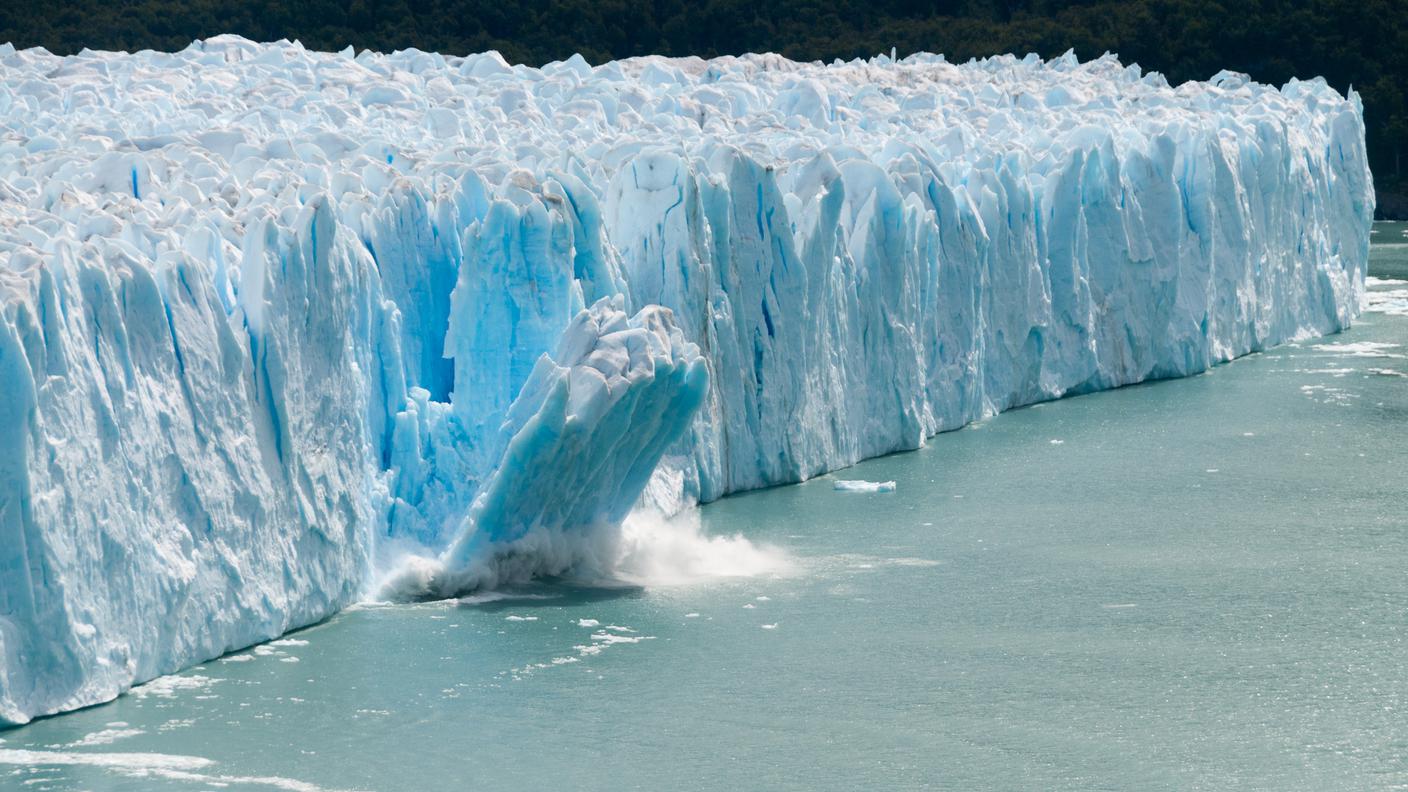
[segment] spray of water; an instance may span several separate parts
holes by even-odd
[[[709,536],[704,531],[698,509],[689,509],[668,518],[651,509],[639,509],[630,515],[620,529],[617,551],[610,576],[617,580],[642,586],[673,586],[694,584],[720,578],[782,576],[794,574],[798,567],[783,549],[772,545],[755,543],[740,534],[729,536]]]
[[[536,527],[517,540],[496,546],[469,566],[449,568],[440,557],[409,547],[398,550],[388,562],[373,589],[372,600],[397,601],[450,598],[528,582],[535,579],[555,578],[588,585],[627,585],[651,587],[691,585],[722,578],[782,576],[796,572],[796,564],[781,548],[753,542],[742,536],[709,536],[704,532],[699,509],[689,509],[669,517],[652,508],[640,507],[620,525],[566,531]]]

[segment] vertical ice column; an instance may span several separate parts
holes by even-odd
[[[436,572],[421,581],[395,580],[389,586],[398,593],[447,596],[478,586],[543,574],[559,574],[572,566],[593,561],[637,500],[665,449],[685,432],[708,391],[708,369],[696,346],[683,338],[669,310],[653,305],[628,318],[622,309],[624,299],[617,296],[578,313],[564,333],[553,356],[541,355],[511,408],[503,431],[508,440],[497,469],[484,485],[451,546],[439,557]]]

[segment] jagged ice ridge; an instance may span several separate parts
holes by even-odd
[[[739,490],[807,479],[1017,405],[1161,377],[1181,376],[1287,339],[1342,330],[1358,310],[1374,199],[1360,105],[1317,80],[1267,88],[1230,73],[1176,87],[1108,56],[1091,62],[1002,57],[957,66],[931,55],[821,65],[768,56],[509,66],[495,53],[456,58],[420,52],[327,54],[221,36],[173,53],[55,55],[0,47],[0,723],[109,700],[132,684],[317,621],[372,591],[424,597],[611,562],[613,530],[633,507],[671,512]]]

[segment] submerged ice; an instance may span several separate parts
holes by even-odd
[[[668,513],[747,488],[797,481],[892,451],[1012,406],[1154,378],[1184,375],[1278,342],[1343,329],[1359,307],[1374,200],[1359,103],[1316,80],[1271,89],[1230,73],[1177,87],[1109,57],[1086,63],[1004,57],[954,66],[935,56],[805,65],[772,56],[510,66],[495,53],[456,58],[420,52],[327,54],[221,36],[172,54],[0,52],[0,723],[104,701],[137,683],[320,619],[373,590],[429,596],[626,558],[618,527],[634,508]]]

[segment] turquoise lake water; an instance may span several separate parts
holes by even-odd
[[[1408,788],[1408,490],[1408,284],[1373,283],[1378,306],[1347,333],[1257,354],[1191,379],[1155,383],[1018,410],[933,440],[921,451],[875,460],[808,483],[733,497],[702,509],[700,529],[718,542],[688,536],[644,554],[641,586],[595,587],[547,584],[467,601],[357,608],[286,639],[167,677],[108,704],[0,733],[0,790],[428,790],[1250,789],[1358,790]],[[1371,271],[1380,278],[1408,277],[1408,224],[1380,224]],[[897,482],[890,493],[835,492],[837,478]],[[706,572],[753,572],[751,577],[709,577]]]

